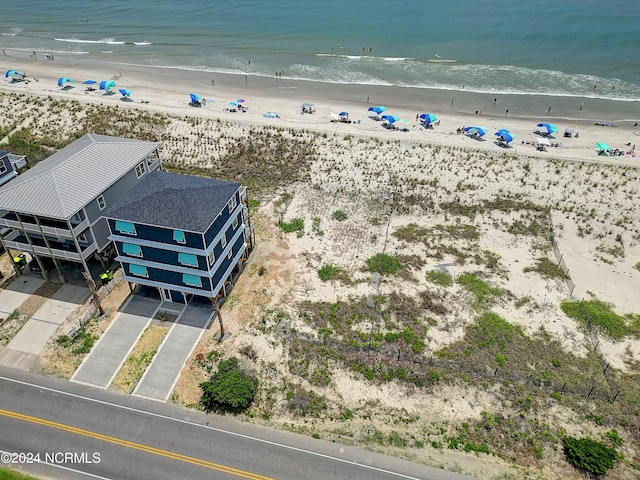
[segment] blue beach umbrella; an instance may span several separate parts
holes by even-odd
[[[383,106],[376,106],[374,107],[369,107],[368,110],[374,112],[379,115],[383,112],[387,110],[387,108]]]
[[[437,118],[435,114],[424,113],[420,115],[419,114],[419,119],[424,121],[424,123],[428,125],[435,122]]]
[[[91,85],[98,83],[98,82],[94,80],[89,79],[84,81],[83,80],[82,84]]]
[[[232,107],[236,107],[239,105],[235,102],[231,102],[228,104]]]
[[[245,99],[243,98],[238,98],[236,101],[236,103],[244,103],[245,101]]]
[[[128,98],[131,96],[131,91],[126,89],[119,89],[119,91],[123,97]]]
[[[74,83],[74,80],[70,78],[66,77],[62,77],[58,79],[57,85],[60,87],[66,86],[67,83]]]
[[[111,80],[112,81],[101,81],[99,87],[100,90],[110,91],[111,88],[116,87],[116,82]]]
[[[21,72],[19,72],[11,69],[7,71],[5,75],[5,78],[11,77],[15,77],[24,78],[25,76],[25,74]]]
[[[396,116],[390,115],[384,115],[380,118],[382,118],[382,120],[386,121],[390,124],[392,124],[400,120],[400,118]]]
[[[495,132],[496,137],[497,136],[501,136],[506,133],[508,134],[510,133],[508,129],[500,129]]]
[[[192,103],[197,103],[201,101],[202,100],[202,96],[198,94],[190,93],[190,98]]]
[[[544,123],[541,123],[537,124],[537,127],[545,128],[546,129],[546,133],[549,134],[556,132],[558,132],[558,127],[553,124]]]
[[[509,132],[505,132],[500,136],[500,140],[506,143],[509,143],[514,140],[515,136]]]
[[[487,129],[483,127],[473,126],[469,126],[471,127],[466,127],[465,126],[464,131],[472,135],[477,135],[481,137],[485,135],[487,131]]]

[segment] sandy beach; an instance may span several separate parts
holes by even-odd
[[[563,459],[555,431],[600,438],[615,424],[624,440],[627,458],[640,455],[634,421],[627,431],[617,423],[584,422],[595,407],[581,404],[591,386],[604,397],[638,381],[614,383],[624,375],[633,376],[640,359],[640,340],[631,335],[617,341],[588,335],[558,307],[563,301],[595,298],[610,303],[620,315],[640,312],[640,219],[638,196],[640,157],[631,153],[616,157],[599,155],[596,141],[629,153],[640,139],[638,104],[585,98],[480,95],[475,93],[327,84],[271,78],[106,63],[83,57],[63,55],[33,60],[24,52],[8,51],[1,59],[4,70],[13,69],[27,73],[28,82],[0,82],[3,92],[168,114],[171,124],[163,134],[162,159],[174,167],[197,167],[213,173],[233,147],[249,138],[267,149],[269,135],[279,136],[313,153],[301,157],[301,179],[284,170],[299,158],[284,151],[280,172],[283,180],[261,194],[256,219],[258,241],[249,263],[223,309],[230,339],[219,345],[214,327],[206,333],[194,354],[216,350],[232,356],[251,347],[259,360],[253,365],[272,398],[262,398],[252,420],[341,442],[371,445],[372,436],[401,434],[406,448],[387,442],[383,451],[485,478],[580,478]],[[429,273],[443,267],[456,279],[463,273],[475,273],[502,291],[492,310],[533,338],[542,334],[545,346],[557,344],[564,363],[583,361],[579,368],[594,368],[598,380],[574,387],[580,407],[551,400],[567,379],[545,363],[547,352],[532,350],[522,362],[523,377],[506,377],[468,361],[452,370],[456,380],[421,389],[396,381],[376,384],[334,362],[326,385],[293,373],[292,344],[318,330],[300,310],[305,302],[361,303],[375,295],[393,296],[404,307],[423,297],[421,319],[425,319],[423,361],[464,340],[478,313],[469,303],[469,295],[457,284],[444,288],[424,283]],[[518,426],[497,433],[496,440],[507,453],[501,459],[442,450],[462,422],[483,422],[489,414],[503,415]],[[321,395],[329,405],[325,418],[290,415],[282,385],[293,385]],[[56,116],[65,135],[71,130],[64,122],[82,122],[68,112],[34,115],[39,107],[21,106],[11,117],[50,135],[54,129],[42,123]],[[174,395],[183,405],[195,404],[205,373],[197,361],[188,362]],[[374,278],[364,262],[383,250],[410,264],[405,276]],[[369,117],[371,105],[386,105],[388,113],[409,121],[406,131],[391,131]],[[535,424],[540,430],[529,438],[543,447],[544,461],[507,443]],[[521,401],[530,379],[549,370],[558,377],[535,386],[541,397],[531,410],[522,410]],[[531,268],[541,258],[564,262],[571,280],[544,277]],[[554,123],[560,131],[550,141],[562,144],[537,151],[536,123]],[[115,79],[115,94],[86,90],[81,81]],[[282,233],[275,223],[302,217],[306,225],[299,235]],[[330,264],[345,272],[348,280],[322,281],[318,270]],[[505,128],[517,136],[509,149],[498,146],[493,132]],[[415,121],[417,113],[436,113],[441,124],[427,130]],[[457,132],[461,126],[487,126],[488,134],[479,140]],[[201,94],[208,101],[204,107],[189,107],[189,93]],[[348,111],[351,123],[330,123],[330,114]],[[243,97],[248,112],[229,112],[229,103]],[[62,89],[56,86],[59,77],[74,78],[73,87]],[[315,103],[315,114],[300,114],[302,102]],[[620,465],[610,478],[628,478],[629,471]],[[131,90],[131,101],[122,100],[118,88]],[[245,171],[240,166],[232,171],[240,182]],[[515,353],[506,365],[520,368]],[[279,112],[279,118],[264,118],[264,112]],[[580,137],[563,137],[568,127]],[[336,220],[335,212],[342,211],[347,221]],[[354,418],[339,420],[347,409]],[[356,324],[365,334],[372,326]],[[421,368],[417,361],[406,368]]]

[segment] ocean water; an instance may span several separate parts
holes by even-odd
[[[502,0],[397,1],[361,0],[326,0],[322,2],[285,0],[218,1],[214,0],[101,0],[31,0],[5,4],[0,17],[0,48],[44,54],[71,54],[102,60],[218,72],[271,76],[281,71],[286,78],[344,84],[385,85],[503,94],[587,97],[626,101],[640,101],[640,0],[530,0],[526,2]]]

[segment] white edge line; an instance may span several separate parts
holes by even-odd
[[[116,315],[105,330],[94,344],[89,354],[85,356],[81,363],[76,370],[69,380],[75,382],[75,376],[80,370],[91,355],[97,348],[100,343],[107,333],[112,327],[120,317],[121,311]],[[133,297],[131,294],[129,297],[121,308],[122,310],[126,307]],[[79,383],[84,383],[82,382],[76,382]]]
[[[165,397],[163,401],[166,403],[178,382],[183,370],[187,363],[193,352],[196,348],[200,341],[206,329],[206,325],[205,327],[201,328],[201,331],[185,359],[180,369],[178,374],[174,380],[169,391]],[[208,317],[207,324],[208,325],[210,321],[213,316],[213,313]]]
[[[422,479],[404,474],[344,459],[330,455],[304,449],[231,431],[194,422],[175,418],[165,415],[146,411],[135,408],[117,404],[80,395],[11,378],[0,376],[0,380],[16,383],[34,388],[88,401],[115,408],[175,422],[230,435],[260,443],[271,445],[280,448],[290,450],[355,466],[370,470],[376,471],[411,480],[422,480]]]
[[[72,472],[102,480],[112,480],[112,479],[72,468],[57,464],[39,460],[34,460],[35,463],[46,465]],[[11,454],[17,452],[8,452],[0,449],[0,453],[5,454]],[[10,463],[8,464],[4,464],[9,466],[9,469],[12,464]]]
[[[177,323],[174,322],[169,330],[165,335],[153,358],[143,373],[132,393],[133,395],[137,395],[138,388],[139,388],[147,375],[153,364],[155,360],[158,356],[166,343],[171,333],[175,328]]]

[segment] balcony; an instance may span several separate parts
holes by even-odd
[[[83,258],[88,258],[97,248],[96,243],[88,244],[80,244],[80,253],[73,242],[60,242],[56,240],[47,239],[50,247],[48,247],[43,238],[30,236],[31,244],[23,234],[14,231],[7,236],[3,240],[7,248],[11,248],[17,250],[34,254],[75,261],[79,261]]]
[[[14,213],[9,212],[0,218],[0,225],[15,229],[33,233],[42,233],[64,238],[74,238],[68,227],[67,223],[64,221],[46,218],[36,218],[32,216],[22,216],[20,220]]]

